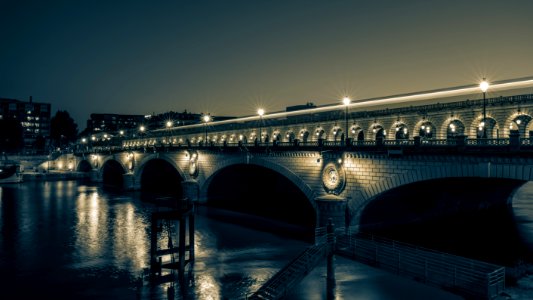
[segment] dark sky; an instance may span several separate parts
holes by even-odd
[[[284,110],[286,106],[313,102],[318,105],[336,102],[346,94],[359,99],[450,87],[477,83],[483,75],[493,81],[533,76],[533,1],[491,0],[478,1],[448,0],[400,1],[396,0],[266,1],[199,0],[183,1],[100,1],[94,0],[42,1],[0,0],[0,97],[27,100],[32,94],[34,101],[52,102],[52,110],[68,110],[82,130],[90,113],[148,114],[175,111],[209,112],[215,115],[252,115],[260,105],[269,112]]]

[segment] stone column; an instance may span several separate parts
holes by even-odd
[[[199,196],[200,190],[198,182],[196,180],[190,179],[191,180],[186,180],[182,182],[181,183],[182,187],[183,195],[184,198],[188,198],[189,200],[194,202],[199,200]]]
[[[129,190],[139,190],[140,188],[140,182],[137,181],[135,177],[134,173],[126,173],[124,174],[123,175],[123,179],[124,189]]]
[[[94,169],[90,171],[90,178],[91,182],[99,183],[103,182],[103,180],[100,175],[99,169]]]
[[[317,227],[325,227],[328,223],[328,219],[331,219],[333,223],[337,228],[345,226],[346,212],[346,199],[335,195],[327,195],[323,196],[320,196],[315,199],[315,204],[316,202],[318,212],[317,217]]]

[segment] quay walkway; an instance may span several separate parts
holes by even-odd
[[[425,284],[439,288],[470,299],[494,299],[505,291],[505,267],[436,251],[355,231],[349,228],[339,228],[333,233],[326,232],[326,228],[317,228],[315,244],[306,249],[279,271],[248,299],[281,299],[324,259],[333,249],[333,253]]]

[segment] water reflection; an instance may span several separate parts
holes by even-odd
[[[117,195],[94,186],[65,182],[50,182],[46,183],[28,183],[0,189],[0,223],[2,234],[0,241],[0,282],[4,295],[11,294],[15,298],[92,299],[135,299],[137,280],[150,264],[150,214],[157,209],[151,204],[141,202],[135,193]],[[242,299],[256,290],[276,272],[305,248],[309,243],[207,218],[200,212],[196,219],[195,244],[196,258],[183,287],[175,281],[175,299]],[[368,276],[368,271],[358,265],[345,270],[339,263],[338,284],[337,294],[348,298],[353,295],[365,296],[358,291],[367,292],[371,295],[383,295],[382,286],[397,280],[390,277]],[[319,275],[295,290],[296,295],[303,295],[319,299],[324,291],[325,279]],[[166,292],[170,284],[151,286],[145,281],[140,293],[142,299],[166,299]],[[353,279],[364,278],[359,283],[367,287],[345,290]],[[419,286],[404,284],[405,295],[409,296],[409,287],[419,291]],[[435,294],[431,288],[424,289],[426,298]],[[164,244],[168,236],[162,234],[158,242]]]

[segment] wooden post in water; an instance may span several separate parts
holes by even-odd
[[[326,228],[327,236],[327,248],[326,252],[327,260],[327,300],[331,300],[335,299],[335,289],[336,285],[335,274],[335,260],[334,255],[335,247],[335,243],[334,226],[330,217]]]

